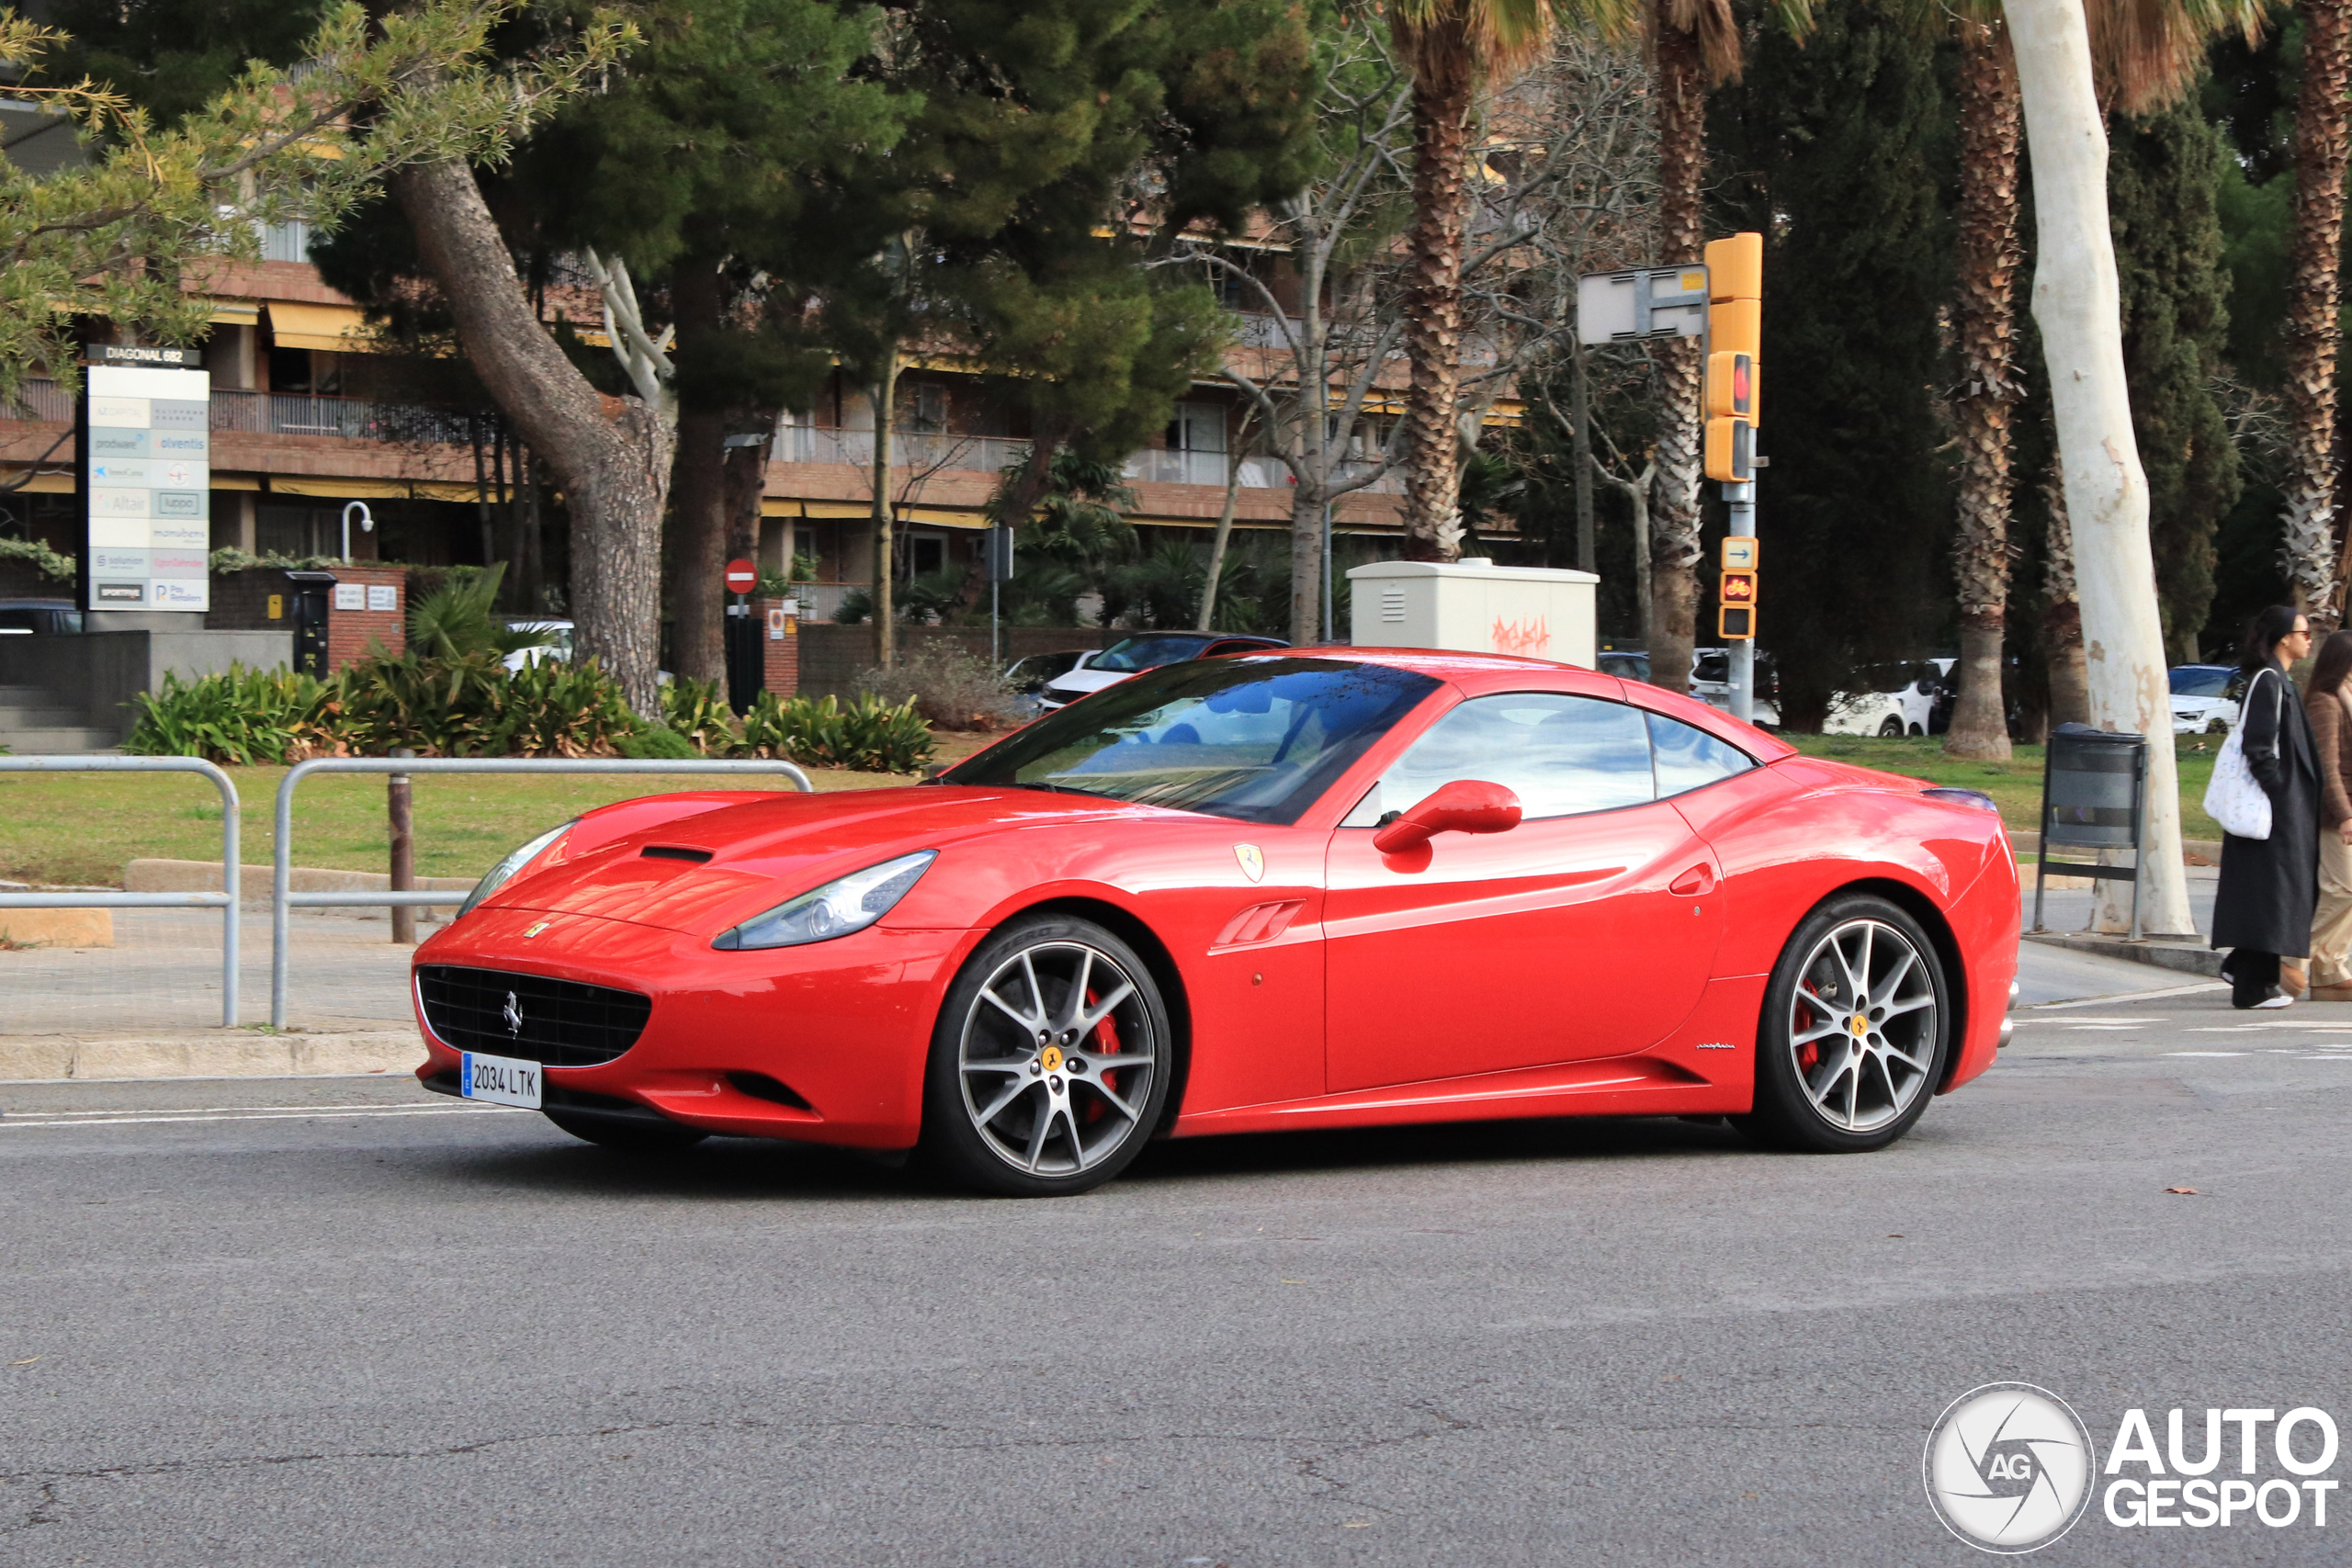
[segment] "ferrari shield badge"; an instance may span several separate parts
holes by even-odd
[[[526,940],[535,938],[548,929],[550,923],[543,920],[533,923],[522,934]]]
[[[1234,852],[1242,871],[1253,884],[1261,881],[1264,874],[1264,862],[1262,852],[1257,845],[1244,843],[1236,845]]]

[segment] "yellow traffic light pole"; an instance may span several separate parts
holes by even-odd
[[[1755,468],[1763,465],[1754,450],[1760,362],[1761,233],[1749,231],[1708,243],[1703,254],[1709,283],[1705,391],[1705,469],[1708,477],[1720,482],[1730,517],[1718,597],[1718,632],[1728,647],[1732,712],[1743,721],[1753,722],[1756,711],[1755,635],[1758,586]]]

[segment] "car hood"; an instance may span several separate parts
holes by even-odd
[[[1012,829],[1164,812],[1102,799],[1018,789],[926,785],[823,795],[775,794],[636,826],[579,855],[533,871],[503,887],[487,903],[491,906],[594,916],[688,932],[715,931],[841,875],[919,849],[944,848],[976,836]],[[600,814],[591,814],[582,828],[594,829]],[[660,797],[642,805],[652,816]],[[627,814],[628,803],[608,811]]]
[[[1082,667],[1056,677],[1046,684],[1046,694],[1072,697],[1085,694],[1122,682],[1141,671],[1101,671],[1089,667]]]

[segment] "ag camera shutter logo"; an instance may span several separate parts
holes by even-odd
[[[1923,1457],[1924,1486],[1940,1521],[1963,1541],[1998,1554],[2020,1554],[2039,1550],[2064,1536],[2081,1517],[2088,1501],[2096,1461],[2086,1427],[2062,1399],[2032,1384],[2002,1382],[1973,1389],[1949,1406],[1931,1428]]]

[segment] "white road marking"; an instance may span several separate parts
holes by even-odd
[[[2251,1053],[2232,1051],[2179,1051],[2164,1054],[2170,1056],[2189,1057],[2241,1057]]]
[[[289,1119],[321,1119],[359,1114],[370,1116],[468,1114],[512,1111],[535,1114],[526,1108],[485,1104],[462,1104],[446,1107],[436,1106],[325,1109],[283,1111],[215,1113],[199,1115],[122,1115],[102,1118],[85,1117],[36,1121],[27,1117],[11,1116],[0,1121],[0,1130],[74,1127],[85,1128],[139,1124],[191,1124],[196,1122]]]
[[[2044,1012],[2103,1005],[2107,1006],[2228,988],[2228,982],[2208,981],[2174,987],[2167,987],[2145,991],[2041,1004],[2017,1010],[2019,1014],[2029,1011]]]
[[[2138,1030],[2145,1026],[2138,1023],[2099,1022],[2069,1023],[2070,1030],[2089,1032],[2129,1032]]]
[[[101,1119],[128,1116],[200,1116],[222,1114],[249,1114],[325,1111],[338,1112],[382,1113],[394,1111],[464,1109],[465,1102],[454,1096],[447,1103],[436,1101],[368,1103],[347,1106],[272,1105],[176,1108],[132,1107],[60,1111],[24,1111],[14,1115],[28,1120]]]

